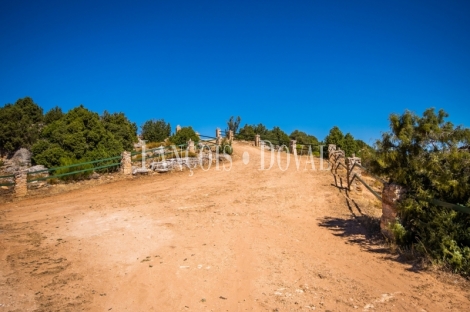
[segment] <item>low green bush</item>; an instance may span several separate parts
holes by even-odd
[[[77,171],[89,169],[87,171],[68,175],[63,176],[59,177],[60,180],[67,181],[72,181],[85,179],[89,177],[94,172],[94,168],[93,164],[83,164],[86,160],[77,160],[72,158],[64,157],[60,159],[61,167],[68,166],[77,164],[81,164],[83,165],[74,166],[69,168],[61,168],[54,171],[52,175],[57,175],[69,173]]]

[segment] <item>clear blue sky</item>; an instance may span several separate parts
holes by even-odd
[[[230,115],[241,115],[243,124],[261,122],[270,128],[279,126],[287,132],[299,129],[323,139],[333,125],[370,143],[388,129],[388,114],[409,109],[420,114],[428,107],[442,108],[449,112],[452,123],[470,126],[470,1],[216,1],[153,1],[134,3],[130,1],[63,1],[0,1],[0,105],[11,103],[24,96],[30,96],[46,110],[59,104],[65,111],[80,104],[99,113],[121,111],[140,126],[146,120],[163,118],[173,125],[191,125],[201,133],[212,135],[216,126],[224,128]]]

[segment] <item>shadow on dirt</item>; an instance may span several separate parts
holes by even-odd
[[[408,252],[398,251],[393,251],[389,242],[387,242],[381,232],[380,225],[380,218],[370,216],[364,213],[360,206],[352,199],[348,197],[348,189],[342,185],[342,180],[339,185],[331,184],[339,189],[339,191],[345,195],[345,202],[351,215],[349,218],[329,217],[325,217],[320,220],[319,226],[327,228],[336,236],[345,238],[351,244],[358,244],[365,250],[369,252],[383,255],[384,259],[398,262],[403,264],[412,265],[406,270],[414,272],[418,272],[425,269],[421,258],[417,255],[412,255]]]
[[[319,226],[327,228],[336,236],[344,238],[351,244],[359,244],[364,251],[383,255],[385,260],[390,260],[409,265],[408,271],[417,272],[424,270],[423,262],[420,257],[410,257],[409,253],[397,252],[392,252],[392,249],[384,239],[380,231],[380,219],[364,215],[360,215],[358,216],[353,216],[349,219],[333,217],[325,217],[320,220]]]

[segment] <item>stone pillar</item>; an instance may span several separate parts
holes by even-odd
[[[350,183],[351,179],[356,175],[360,177],[361,177],[362,172],[362,168],[357,166],[353,166],[356,164],[361,165],[361,159],[357,157],[353,154],[353,157],[349,157],[346,159],[347,173],[347,179],[350,192],[351,191],[363,192],[362,191],[362,186],[361,182],[355,179],[350,185]]]
[[[132,174],[132,170],[131,153],[126,151],[123,151],[121,155],[121,172],[125,175],[130,175]]]
[[[260,146],[260,136],[261,135],[257,134],[255,136],[255,146],[258,147]]]
[[[15,178],[14,195],[16,197],[23,197],[27,195],[27,171],[20,171],[15,174]]]
[[[179,125],[177,125],[176,128],[176,132],[179,132],[181,130],[181,126]]]
[[[221,132],[220,128],[216,128],[216,144],[219,145],[221,144]]]
[[[188,151],[191,153],[195,153],[195,149],[194,140],[193,142],[190,138],[187,144],[188,144]]]
[[[229,130],[228,137],[229,142],[232,143],[233,141],[234,135],[232,130]]]
[[[290,141],[289,152],[292,154],[296,155],[297,153],[296,140],[292,140]]]
[[[382,196],[382,215],[380,225],[382,234],[390,240],[394,240],[393,234],[390,230],[390,225],[395,222],[398,215],[398,211],[397,206],[400,200],[404,198],[406,191],[402,186],[392,183],[388,184],[385,184],[383,189]]]

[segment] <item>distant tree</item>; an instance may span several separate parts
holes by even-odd
[[[251,141],[253,141],[255,138],[256,133],[255,132],[253,126],[246,124],[245,125],[245,126],[241,128],[238,134],[236,135],[237,139]]]
[[[14,104],[6,104],[4,107],[0,108],[0,154],[11,153],[23,147],[26,148],[30,148],[38,140],[43,121],[43,109],[33,102],[32,98],[26,97],[16,101]]]
[[[283,144],[287,146],[289,145],[290,140],[288,135],[279,127],[275,126],[270,132],[268,135],[271,138],[275,139],[273,143],[276,144],[282,145]]]
[[[355,140],[356,142],[357,149],[356,156],[361,158],[362,165],[366,167],[369,167],[371,162],[375,157],[375,150],[370,146],[368,144],[361,140]]]
[[[344,136],[340,129],[336,126],[334,126],[330,131],[328,135],[325,137],[324,141],[325,145],[333,144],[337,145],[338,148],[342,148],[344,143]]]
[[[343,143],[343,148],[345,152],[345,156],[347,157],[351,157],[352,155],[357,153],[358,150],[356,142],[353,136],[349,133],[348,133],[344,136]]]
[[[199,142],[199,138],[196,133],[191,126],[187,127],[183,127],[172,136],[170,138],[170,142],[176,145],[179,145],[186,144],[189,140],[190,139],[195,142]]]
[[[239,116],[236,117],[238,118],[234,118],[232,115],[227,123],[228,128],[225,130],[226,134],[227,137],[230,130],[235,134],[237,133],[241,121],[241,117]]]
[[[372,148],[372,147],[368,145],[368,144],[363,141],[359,139],[354,140],[356,141],[356,145],[359,150],[366,148]]]
[[[129,120],[122,112],[116,113],[111,114],[105,110],[102,116],[101,115],[101,120],[106,130],[112,133],[114,136],[121,144],[125,150],[129,151],[133,149],[133,145],[137,140],[137,125]]]
[[[171,135],[171,127],[169,123],[167,123],[162,119],[158,120],[149,120],[145,122],[142,126],[142,139],[151,142],[162,142]]]
[[[60,119],[64,115],[61,108],[57,106],[48,111],[44,116],[44,123],[47,125],[55,121]]]
[[[255,134],[257,134],[262,135],[260,136],[266,135],[270,132],[269,131],[263,124],[259,123],[258,125],[253,126],[253,127]]]
[[[309,135],[306,133],[298,130],[294,130],[290,135],[289,138],[297,141],[297,144],[304,144],[317,145],[319,144],[318,140],[315,136],[311,135]]]

